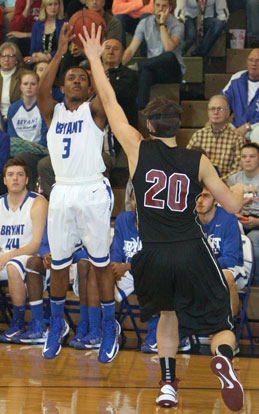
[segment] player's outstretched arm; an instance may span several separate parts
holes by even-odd
[[[202,155],[200,163],[199,178],[200,180],[212,194],[217,201],[222,205],[222,207],[230,213],[235,214],[239,213],[242,208],[244,204],[244,194],[249,191],[249,186],[242,184],[237,184],[229,188],[227,186],[219,177],[214,167],[209,159],[204,155]],[[251,192],[251,186],[250,189]]]
[[[73,39],[72,29],[69,25],[69,23],[64,23],[61,30],[59,38],[58,47],[57,51],[53,58],[45,70],[40,80],[37,97],[38,105],[44,119],[49,128],[52,118],[54,109],[56,102],[52,97],[52,89],[63,55],[67,52],[69,42]]]
[[[115,93],[107,78],[102,65],[100,57],[104,49],[105,43],[102,45],[100,44],[101,30],[100,26],[95,36],[95,24],[92,25],[91,38],[84,26],[84,33],[85,37],[79,35],[84,47],[84,51],[90,63],[93,77],[95,82],[99,97],[100,97],[108,119],[109,124],[114,134],[122,146],[128,157],[131,176],[134,173],[138,154],[139,145],[142,138],[141,134],[134,128],[130,126],[124,112],[119,104],[118,104]]]

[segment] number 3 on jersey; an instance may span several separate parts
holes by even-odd
[[[145,192],[144,203],[145,207],[155,208],[160,209],[164,209],[165,205],[165,200],[157,198],[155,198],[161,191],[165,189],[168,183],[167,197],[166,202],[170,210],[174,211],[183,212],[187,207],[187,199],[189,191],[190,180],[185,174],[177,173],[173,173],[168,179],[164,171],[160,170],[156,170],[152,169],[146,173],[146,182],[155,183]]]
[[[72,138],[63,138],[64,148],[64,153],[62,154],[62,158],[68,158],[70,155],[71,139]]]

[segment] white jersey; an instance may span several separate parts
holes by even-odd
[[[1,253],[20,248],[32,242],[33,234],[33,227],[31,217],[31,209],[36,197],[40,196],[35,193],[28,191],[26,195],[24,200],[20,206],[15,212],[9,208],[7,200],[7,194],[6,194],[0,198],[0,249]]]
[[[77,109],[72,112],[66,108],[63,102],[55,105],[53,117],[47,136],[47,142],[52,164],[55,174],[57,183],[66,183],[66,184],[83,182],[89,180],[94,180],[100,178],[105,170],[105,166],[102,157],[102,151],[104,132],[99,129],[93,120],[88,102],[81,104]]]

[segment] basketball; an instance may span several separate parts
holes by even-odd
[[[105,20],[100,15],[100,14],[94,11],[86,9],[82,9],[72,15],[69,21],[69,25],[73,28],[73,34],[75,34],[76,35],[73,41],[78,47],[82,48],[82,43],[78,35],[79,35],[80,32],[84,37],[83,26],[86,26],[87,29],[90,36],[91,34],[92,23],[95,23],[96,27],[96,33],[99,26],[103,27],[102,28],[101,38],[101,42],[103,42],[105,34],[106,26]]]

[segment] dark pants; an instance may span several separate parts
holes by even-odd
[[[225,23],[216,18],[205,18],[204,21],[204,35],[197,48],[193,51],[192,55],[206,56],[213,45],[220,35],[225,26]],[[183,51],[185,54],[195,41],[196,41],[197,35],[196,19],[193,19],[189,17],[186,17],[185,26],[185,37]]]
[[[180,65],[176,57],[173,52],[166,52],[158,56],[151,58],[138,62],[139,78],[138,105],[139,109],[145,108],[150,98],[150,94],[151,86],[158,83],[176,83],[181,82],[182,78],[182,74]]]

